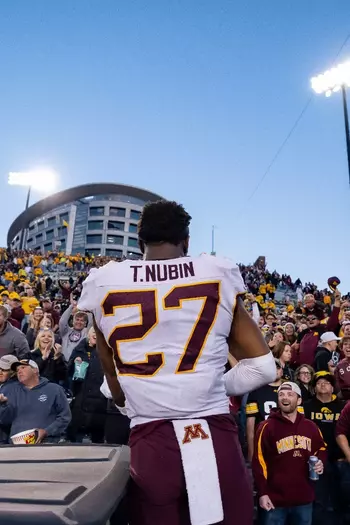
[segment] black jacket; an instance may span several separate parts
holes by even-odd
[[[83,429],[89,429],[93,426],[104,426],[107,407],[107,400],[100,391],[100,387],[103,381],[104,374],[102,368],[100,360],[95,347],[89,346],[87,338],[84,338],[74,349],[71,355],[68,365],[68,370],[69,378],[72,379],[74,374],[74,361],[78,356],[84,361],[89,363],[84,380],[76,380],[72,381],[72,390],[74,398],[71,406],[73,419],[72,424],[76,431]]]
[[[10,434],[11,426],[9,425],[0,425],[0,445],[7,444],[10,442]],[[14,377],[9,379],[4,383],[0,384],[0,392],[1,394],[1,390],[5,385],[7,386],[12,383],[17,382],[17,378],[16,376]]]
[[[31,357],[37,364],[39,368],[40,376],[47,378],[50,382],[57,383],[65,383],[67,379],[67,364],[62,355],[55,360],[54,357],[54,352],[52,349],[48,359],[44,360],[42,358],[42,354],[39,348],[31,352]]]
[[[332,359],[333,353],[326,348],[322,346],[318,346],[320,347],[317,347],[315,357],[314,364],[313,369],[314,367],[315,372],[324,371],[329,371],[328,364],[331,359]]]
[[[343,455],[336,442],[335,428],[341,412],[345,405],[345,403],[333,395],[331,401],[327,403],[324,403],[315,396],[304,404],[304,409],[305,417],[313,421],[319,428],[327,445],[328,455],[329,459],[332,461],[336,460],[342,457]]]

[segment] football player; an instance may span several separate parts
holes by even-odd
[[[181,205],[167,200],[145,205],[138,227],[139,244],[144,256],[144,261],[110,262],[102,268],[91,271],[84,285],[78,309],[93,312],[99,352],[109,387],[116,405],[122,405],[131,421],[131,467],[132,525],[208,525],[213,523],[251,525],[253,518],[252,492],[238,441],[236,428],[230,415],[228,395],[239,395],[275,379],[275,363],[257,326],[246,311],[240,295],[245,293],[245,287],[237,265],[228,260],[204,254],[198,257],[188,257],[190,216]],[[224,375],[229,350],[238,363]]]

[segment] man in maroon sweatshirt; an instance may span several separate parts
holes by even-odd
[[[313,483],[309,478],[308,462],[311,455],[319,458],[314,470],[319,474],[323,474],[323,464],[326,459],[326,446],[317,426],[298,412],[298,407],[301,403],[301,391],[297,384],[290,382],[285,382],[278,388],[278,409],[272,411],[268,419],[260,424],[256,432],[254,453],[252,465],[254,478],[259,498],[259,504],[263,511],[263,525],[284,525],[288,522],[292,525],[312,525],[312,503],[314,499],[314,488]]]

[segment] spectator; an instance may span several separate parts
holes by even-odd
[[[313,315],[317,317],[317,318],[321,320],[325,317],[324,312],[324,304],[318,302],[317,303],[313,294],[306,294],[304,298],[304,312],[306,316]]]
[[[272,352],[273,352],[279,343],[283,342],[283,335],[280,331],[276,331],[275,333],[269,331],[266,335],[265,338],[266,341]]]
[[[22,359],[28,357],[29,353],[29,348],[28,343],[23,333],[19,330],[11,325],[8,321],[9,314],[7,308],[4,306],[0,306],[0,357],[7,354],[11,354],[15,355],[18,359]]]
[[[320,319],[314,314],[307,314],[307,322],[308,328],[298,335],[297,342],[292,345],[293,353],[292,362],[297,366],[303,363],[312,366],[314,363],[316,349],[318,345],[320,337],[324,332],[330,331],[334,332],[338,327],[338,318],[340,310],[340,301],[341,295],[338,289],[335,293],[335,300],[332,312],[326,324],[320,324]]]
[[[273,349],[273,354],[276,359],[278,359],[282,367],[282,380],[293,381],[293,372],[289,366],[291,359],[292,353],[291,346],[287,342],[283,341],[277,344]]]
[[[44,315],[41,320],[40,320],[38,329],[28,329],[27,335],[26,335],[29,346],[31,350],[34,349],[35,341],[37,337],[41,330],[46,329],[50,329],[53,333],[53,328],[54,322],[50,314],[44,314]],[[61,339],[59,334],[54,334],[55,342],[55,343],[60,344],[61,344]]]
[[[348,402],[342,412],[338,421],[336,428],[336,441],[344,456],[344,461],[339,461],[337,464],[340,486],[340,493],[343,506],[342,510],[343,518],[343,523],[347,525],[350,521],[350,444],[350,403]]]
[[[253,456],[254,446],[254,438],[256,426],[262,421],[268,418],[272,408],[277,407],[277,402],[278,398],[277,394],[278,388],[282,382],[281,378],[283,371],[280,363],[276,358],[276,381],[268,385],[262,387],[250,393],[248,396],[246,407],[247,424],[247,430],[248,460],[251,461]]]
[[[291,345],[296,342],[297,336],[295,329],[295,325],[293,323],[289,322],[287,322],[284,327],[284,340],[288,342]]]
[[[325,464],[325,469],[324,474],[316,486],[316,498],[314,506],[314,521],[319,525],[331,525],[336,517],[335,511],[338,511],[337,498],[337,462],[342,456],[341,452],[336,442],[335,432],[337,422],[345,403],[338,399],[334,394],[335,380],[333,375],[325,371],[315,373],[314,382],[315,396],[309,401],[305,403],[304,408],[305,417],[315,422],[321,432],[327,446],[328,460]]]
[[[325,371],[334,373],[337,364],[339,360],[339,354],[337,351],[338,342],[341,339],[332,332],[325,332],[320,339],[321,346],[317,347],[314,364],[314,368],[316,372]]]
[[[264,510],[264,525],[286,525],[289,521],[293,524],[311,525],[312,517],[312,503],[314,499],[314,489],[311,481],[307,478],[309,457],[317,455],[319,459],[315,466],[315,471],[321,475],[323,471],[323,465],[326,459],[326,446],[316,425],[297,412],[301,402],[301,391],[297,384],[290,382],[285,382],[278,388],[278,410],[272,412],[267,421],[261,423],[257,430],[255,440],[255,450],[253,460],[253,472],[258,494],[260,507]]]
[[[67,377],[67,365],[63,357],[61,345],[55,343],[55,336],[52,330],[48,328],[44,328],[39,331],[34,345],[34,349],[31,354],[31,358],[37,363],[39,370],[40,376],[46,378],[51,382],[65,384]]]
[[[341,395],[344,400],[350,400],[350,337],[346,336],[342,340],[340,344],[340,348],[341,352],[346,356],[341,360],[336,367],[334,372],[337,386],[340,391],[341,391]]]
[[[301,389],[302,399],[302,405],[307,401],[313,397],[314,391],[312,385],[314,374],[314,370],[311,366],[307,365],[302,365],[296,369],[295,374],[295,381]]]
[[[11,365],[18,361],[16,357],[12,355],[4,355],[0,360],[0,392],[4,386],[9,384],[14,381],[17,381],[16,373],[11,370]],[[6,425],[0,425],[0,444],[7,444],[9,441],[10,430],[10,426]]]
[[[24,294],[22,297],[22,307],[24,311],[26,316],[28,316],[34,312],[36,308],[40,306],[40,304],[37,298],[35,297],[33,289],[30,285],[25,285],[24,290]]]
[[[84,435],[89,435],[94,443],[100,443],[104,442],[104,430],[106,418],[107,400],[100,390],[104,376],[101,364],[96,348],[96,334],[94,328],[90,328],[87,339],[86,337],[74,348],[68,365],[69,375],[73,379],[72,388],[74,398],[72,404],[72,420],[69,432],[70,439],[75,442],[83,440]],[[84,362],[88,364],[84,378],[74,380],[74,373],[77,365],[79,366]]]
[[[15,292],[10,295],[10,305],[12,309],[11,312],[11,319],[15,319],[19,324],[21,328],[25,315],[25,313],[21,305],[21,300],[20,296],[16,293]]]
[[[87,314],[83,312],[76,311],[76,303],[71,297],[71,305],[63,314],[60,320],[59,327],[59,331],[62,341],[63,354],[67,362],[70,358],[74,349],[80,341],[87,337],[88,331],[92,323]],[[73,313],[73,320],[72,327],[70,327],[69,322]]]
[[[52,303],[49,297],[45,297],[42,302],[42,306],[44,314],[47,314],[51,316],[53,320],[53,325],[52,330],[56,333],[59,327],[59,315],[56,309],[54,308]]]
[[[16,373],[12,370],[11,369],[12,364],[16,363],[18,360],[16,357],[10,354],[11,355],[4,355],[4,356],[0,358],[0,389],[7,384],[14,381],[15,380],[17,380],[16,375]]]
[[[63,389],[59,386],[50,382],[45,378],[40,378],[38,366],[33,360],[24,359],[13,364],[11,369],[16,370],[18,381],[10,385],[6,385],[1,391],[0,398],[0,425],[11,425],[10,433],[13,435],[33,428],[38,429],[38,443],[47,442],[58,442],[65,433],[71,418],[68,402]]]

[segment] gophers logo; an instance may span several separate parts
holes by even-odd
[[[191,443],[193,439],[199,439],[199,438],[203,440],[205,439],[209,439],[209,437],[207,433],[202,429],[202,425],[200,423],[198,424],[191,425],[184,427],[185,434],[184,437],[182,441],[183,444],[190,443]]]

